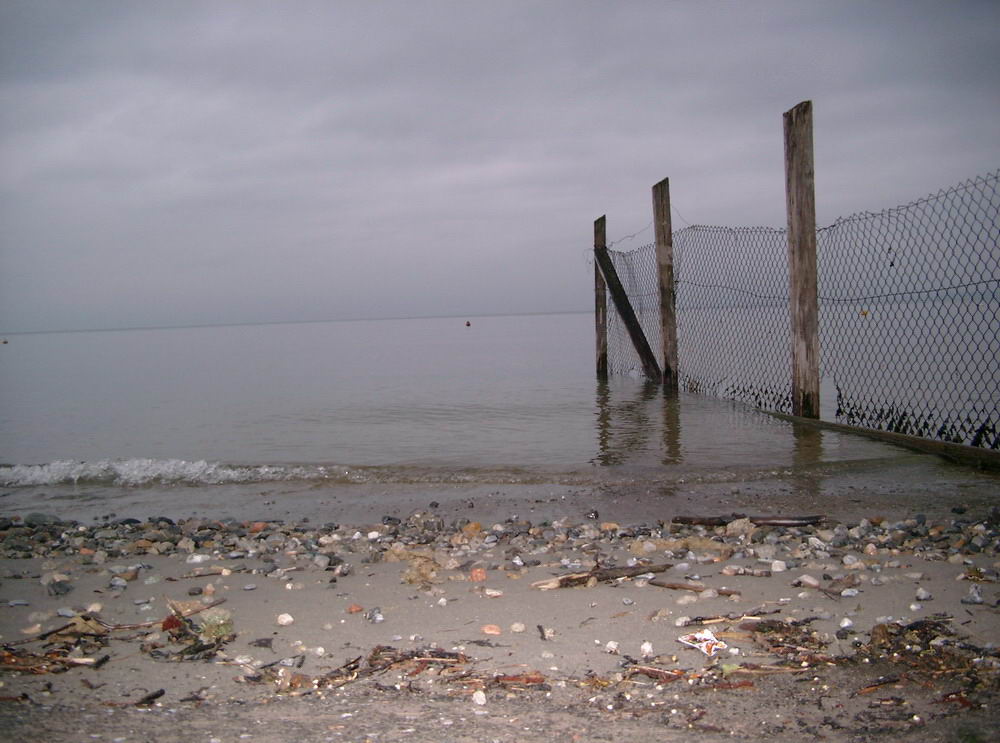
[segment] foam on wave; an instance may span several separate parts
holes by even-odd
[[[0,485],[7,487],[23,487],[72,484],[102,484],[122,486],[140,486],[153,484],[208,485],[296,480],[333,480],[348,481],[355,479],[349,469],[318,466],[253,465],[249,466],[230,465],[202,460],[190,461],[175,459],[126,459],[85,462],[61,460],[39,465],[13,465],[0,467]]]

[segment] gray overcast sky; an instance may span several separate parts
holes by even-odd
[[[0,0],[0,331],[452,314],[561,311],[590,308],[593,274],[587,263],[594,217],[607,213],[609,240],[646,228],[651,219],[650,186],[668,175],[675,207],[690,224],[784,225],[782,112],[804,99],[814,100],[818,221],[893,206],[1000,166],[1000,2],[872,2],[501,2],[124,1]],[[652,240],[650,229],[628,245]]]

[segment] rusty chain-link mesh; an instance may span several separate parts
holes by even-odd
[[[818,232],[818,267],[822,369],[837,388],[837,420],[850,424],[995,449],[1000,447],[1000,251],[1000,175],[999,171],[965,182],[905,206],[847,217]]]
[[[817,232],[821,375],[837,392],[835,419],[843,423],[995,449],[1000,447],[1000,175],[999,171],[968,181],[905,206],[843,218]],[[790,412],[790,330],[787,267],[787,232],[783,229],[690,226],[673,234],[680,388],[737,400],[765,409]],[[647,245],[630,252],[609,251],[654,353],[662,359],[655,246]],[[608,303],[608,348],[610,373],[641,373],[642,366],[609,296]]]

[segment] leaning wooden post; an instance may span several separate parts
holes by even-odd
[[[817,267],[812,115],[812,101],[804,101],[783,114],[784,132],[790,304],[792,352],[792,415],[819,419],[820,407]]]
[[[596,371],[599,379],[606,379],[608,375],[607,311],[607,293],[606,284],[601,269],[595,259],[595,312],[596,334]],[[602,216],[594,222],[594,242],[595,250],[606,248],[606,216]]]
[[[602,273],[617,314],[629,335],[647,378],[657,383],[662,383],[662,374],[658,362],[650,347],[645,335],[615,268],[608,250],[605,246],[595,246],[595,259]]]
[[[678,357],[672,234],[669,188],[669,179],[665,179],[653,186],[652,192],[655,240],[659,279],[660,310],[663,363],[662,365],[663,385],[666,390],[678,391]]]

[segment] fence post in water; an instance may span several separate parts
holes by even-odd
[[[606,245],[595,245],[595,261],[605,281],[617,314],[625,327],[642,365],[644,373],[649,380],[661,383],[662,373],[628,297],[625,289],[618,275]]]
[[[663,360],[662,369],[664,389],[671,391],[678,391],[678,361],[672,231],[670,208],[669,179],[665,178],[652,187],[655,238],[659,283],[661,329]]]
[[[595,274],[595,311],[596,333],[596,371],[599,379],[606,379],[608,375],[607,313],[607,297],[606,284],[599,266],[595,260],[594,268]],[[594,241],[595,251],[606,248],[606,216],[602,216],[594,222]]]
[[[792,353],[792,415],[810,418],[819,418],[820,407],[819,386],[819,355],[816,236],[812,117],[812,101],[804,101],[783,114],[784,134],[790,306]]]

